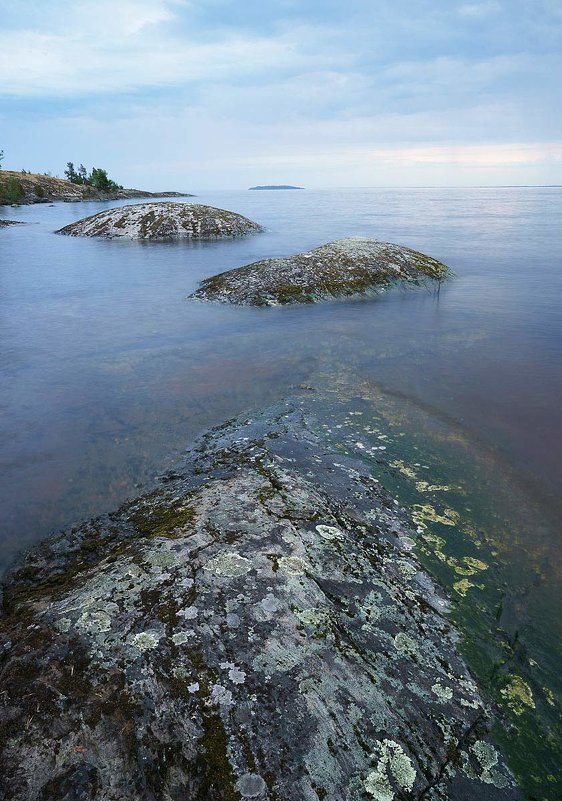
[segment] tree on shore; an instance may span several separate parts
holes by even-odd
[[[72,183],[83,185],[90,186],[100,191],[114,191],[123,188],[107,176],[107,171],[101,168],[93,168],[88,176],[87,170],[82,163],[76,171],[73,163],[69,161],[67,164],[67,168],[64,173],[65,177]]]

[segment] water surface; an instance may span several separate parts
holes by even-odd
[[[17,552],[51,531],[111,509],[152,482],[204,428],[239,413],[273,403],[303,385],[314,387],[324,396],[342,379],[373,407],[393,408],[405,435],[447,479],[458,473],[471,495],[463,501],[477,525],[492,532],[500,572],[482,589],[484,621],[501,602],[506,631],[523,643],[543,672],[541,685],[559,693],[560,605],[562,446],[562,243],[561,188],[476,188],[200,193],[196,200],[242,213],[266,226],[267,232],[241,240],[195,244],[118,242],[57,236],[53,230],[107,206],[103,202],[0,209],[1,216],[30,223],[0,230],[0,443],[2,528],[0,562],[5,567]],[[436,294],[425,290],[392,291],[374,299],[351,299],[312,306],[249,309],[192,302],[185,298],[205,276],[264,257],[288,255],[350,234],[374,237],[420,249],[447,263],[457,275]],[[466,650],[490,672],[480,639],[474,635]],[[472,632],[487,624],[472,621]]]

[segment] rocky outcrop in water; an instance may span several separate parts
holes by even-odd
[[[402,246],[364,238],[346,238],[291,257],[267,259],[224,272],[206,279],[191,297],[242,305],[272,305],[296,303],[309,303],[346,296],[378,291],[394,284],[419,284],[431,280],[438,281],[449,276],[449,269],[434,258]]]
[[[18,225],[25,224],[21,221],[16,221],[0,219],[0,228],[5,227],[7,227],[11,225]]]
[[[91,186],[78,184],[62,179],[48,175],[4,170],[0,170],[0,205],[25,205],[57,201],[74,202],[139,198],[191,197],[194,195],[178,192],[151,192],[142,190],[121,188],[110,191],[104,191],[98,190]]]
[[[60,229],[56,233],[73,236],[99,237],[109,239],[122,238],[140,240],[177,239],[215,239],[237,237],[263,230],[261,226],[242,216],[233,212],[200,204],[163,202],[130,205],[106,210],[68,225]]]
[[[315,433],[299,407],[288,404],[245,422],[226,425],[205,436],[177,472],[164,476],[159,488],[117,511],[46,542],[29,554],[5,585],[0,634],[0,795],[7,801],[61,801],[65,799],[189,801],[353,801],[414,799],[432,801],[506,801],[517,797],[512,778],[488,735],[489,716],[475,684],[455,649],[456,635],[445,616],[446,600],[411,553],[417,533],[393,498],[372,479],[361,463],[334,451]]]

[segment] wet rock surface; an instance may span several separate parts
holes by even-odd
[[[445,265],[429,256],[402,246],[370,239],[356,237],[339,240],[291,257],[267,259],[224,272],[204,280],[191,297],[243,305],[274,305],[296,303],[311,303],[345,296],[379,291],[394,284],[420,284],[430,281],[439,281],[449,276],[449,270]]]
[[[11,225],[18,225],[25,224],[21,221],[17,221],[7,220],[0,219],[0,228],[5,227],[7,227]]]
[[[229,423],[205,435],[176,470],[162,478],[157,489],[117,511],[43,543],[22,561],[5,583],[0,642],[0,788],[4,799],[206,799],[253,799],[354,801],[512,799],[518,796],[511,776],[489,736],[490,714],[456,649],[456,635],[445,616],[447,601],[411,553],[418,532],[393,498],[370,475],[362,463],[327,446],[300,405],[287,402],[250,420]]]
[[[112,239],[120,238],[140,240],[179,239],[216,239],[242,236],[261,231],[261,226],[234,212],[199,204],[187,203],[162,202],[130,205],[106,210],[68,225],[60,229],[56,233],[73,236],[85,236]]]

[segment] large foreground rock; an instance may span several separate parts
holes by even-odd
[[[164,478],[161,488],[122,509],[47,542],[30,554],[6,585],[0,642],[1,797],[6,800],[187,801],[273,800],[278,801],[340,801],[420,799],[431,801],[506,801],[517,797],[511,776],[489,738],[487,712],[471,676],[455,651],[455,633],[444,616],[445,600],[410,552],[416,533],[394,501],[355,461],[327,449],[296,410],[286,406],[249,422],[224,426],[205,437],[178,473]]]
[[[242,216],[233,212],[204,205],[188,203],[163,202],[129,205],[106,210],[68,225],[60,229],[56,233],[74,236],[102,237],[108,239],[120,238],[149,240],[168,239],[215,239],[236,237],[263,230],[261,226]]]
[[[348,238],[324,245],[316,249],[286,258],[267,259],[224,272],[204,280],[198,290],[190,297],[243,305],[272,305],[294,303],[307,303],[382,289],[396,283],[417,284],[431,280],[440,280],[448,276],[449,269],[434,258],[402,246],[365,238]]]

